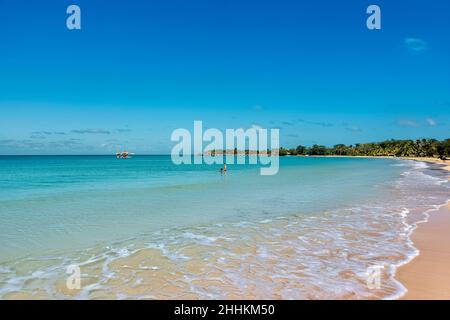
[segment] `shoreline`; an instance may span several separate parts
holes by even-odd
[[[411,240],[418,251],[418,255],[406,264],[399,266],[394,277],[405,287],[406,291],[399,299],[408,300],[430,299],[443,300],[450,299],[450,198],[447,203],[430,212],[427,219],[418,223],[411,235]],[[410,158],[404,157],[403,159],[442,165],[442,169],[450,172],[450,163],[434,158]],[[450,174],[448,178],[450,181]]]
[[[432,209],[427,215],[424,221],[418,222],[412,232],[410,238],[411,242],[417,250],[417,255],[407,262],[397,267],[394,277],[404,288],[405,292],[393,299],[410,300],[450,300],[450,198],[447,203],[437,206],[436,210]],[[382,158],[417,161],[441,166],[441,169],[449,172],[448,178],[450,181],[450,160],[444,161],[438,158],[426,157],[403,157],[381,156],[353,156],[326,155],[322,156],[310,156],[314,157],[358,158]]]
[[[107,269],[119,277],[108,282],[112,287],[99,287],[91,291],[88,286],[96,285],[96,281],[102,277],[104,265],[101,259],[93,259],[94,263],[87,264],[86,279],[87,290],[72,292],[66,289],[64,279],[55,274],[55,285],[50,284],[48,293],[39,291],[13,290],[0,297],[4,299],[88,299],[114,299],[118,297],[151,297],[157,299],[175,299],[182,296],[196,299],[202,291],[185,291],[178,278],[190,273],[196,286],[205,288],[212,287],[221,287],[228,292],[226,298],[239,299],[243,293],[250,299],[261,298],[264,291],[259,291],[256,285],[241,292],[231,278],[224,277],[219,268],[210,269],[210,276],[203,277],[197,270],[206,270],[220,261],[220,265],[232,270],[243,264],[250,280],[253,275],[265,276],[267,281],[266,267],[276,268],[276,261],[290,260],[298,254],[292,247],[268,247],[260,252],[278,252],[278,258],[264,263],[263,267],[250,257],[258,256],[259,249],[249,239],[245,246],[229,246],[230,243],[239,243],[228,239],[240,239],[242,233],[248,235],[258,243],[264,243],[265,237],[258,232],[251,234],[252,225],[235,233],[237,228],[232,224],[220,226],[220,230],[197,234],[196,229],[190,229],[178,236],[193,240],[185,245],[178,254],[192,258],[186,262],[174,262],[158,245],[147,247],[134,247],[124,242],[109,251]],[[389,271],[389,282],[383,283],[385,290],[374,294],[374,299],[450,299],[450,269],[450,202],[447,190],[442,189],[439,202],[431,200],[432,208],[424,212],[424,219],[408,225],[406,219],[404,224],[413,227],[408,229],[407,242],[415,251]],[[308,239],[308,234],[302,233],[302,240],[295,225],[305,225],[296,221],[292,224],[285,218],[278,220],[265,219],[254,223],[265,225],[270,222],[271,227],[276,226],[281,231],[279,242],[287,246]],[[396,160],[408,160],[410,166],[412,161],[434,163],[432,168],[438,170],[441,178],[450,178],[450,162],[432,158],[409,158],[403,157]],[[280,290],[285,287],[297,288],[289,282],[289,277],[276,277],[276,289]],[[209,260],[204,260],[206,256],[212,253],[215,246],[225,246],[231,254],[224,258],[223,253],[212,254]],[[360,231],[353,232],[345,224],[340,228],[351,241],[359,237]],[[351,271],[346,271],[338,275],[349,280],[353,275]],[[402,226],[398,224],[391,229],[394,238]],[[344,295],[339,299],[355,299],[355,292]],[[339,259],[338,248],[329,251],[330,255]],[[301,299],[321,299],[312,294],[306,295]],[[282,292],[278,291],[275,297],[279,300],[283,298]],[[405,208],[402,214],[403,218],[407,217],[409,210]],[[118,291],[108,291],[114,286],[119,286]],[[428,199],[432,200],[435,193],[429,192]],[[105,253],[99,250],[97,257],[101,257]],[[245,261],[235,257],[246,255]],[[227,234],[226,238],[220,237],[223,232]],[[409,204],[406,198],[401,204]],[[167,282],[179,284],[168,286]],[[162,270],[168,270],[169,274],[164,274]],[[379,170],[386,170],[383,164]],[[374,214],[375,219],[380,219],[378,215]],[[370,162],[369,168],[376,163]],[[423,210],[417,210],[419,216]],[[216,279],[225,278],[225,282]],[[170,248],[171,243],[164,243]],[[363,157],[367,158],[383,158],[381,157]],[[328,229],[329,220],[325,223]],[[415,206],[410,203],[410,209]],[[273,240],[272,236],[267,243]]]

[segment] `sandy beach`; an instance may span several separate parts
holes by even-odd
[[[431,213],[429,219],[424,223],[419,223],[417,229],[413,230],[412,239],[414,245],[419,251],[419,255],[410,262],[402,266],[397,270],[396,277],[408,290],[400,299],[412,300],[425,299],[431,300],[438,299],[443,300],[450,299],[450,202],[436,211]],[[402,157],[401,159],[432,163],[442,165],[442,168],[449,171],[449,181],[450,179],[450,160],[444,161],[437,158],[411,157]],[[346,157],[348,156],[323,156],[321,157]],[[370,156],[362,156],[359,158],[374,158]],[[375,157],[378,158],[393,158],[391,157]]]
[[[92,191],[92,184],[74,185],[70,191],[55,197],[53,193],[39,195],[47,201],[34,202],[35,193],[24,200],[31,203],[26,211],[23,197],[7,203],[18,220],[3,220],[1,236],[14,237],[14,241],[2,241],[3,258],[8,253],[12,258],[0,265],[0,299],[333,299],[396,299],[408,289],[405,299],[450,299],[450,249],[450,209],[448,205],[430,213],[429,223],[421,223],[411,232],[411,226],[423,219],[422,213],[448,201],[447,172],[423,165],[424,161],[442,164],[438,159],[374,159],[294,157],[285,160],[283,169],[275,178],[260,185],[260,176],[249,167],[231,170],[225,181],[223,176],[210,178],[208,169],[188,180],[191,168],[186,168],[182,180],[173,180],[175,167],[166,166],[171,156],[145,156],[125,167],[111,156],[85,157],[34,157],[46,179],[51,173],[53,182],[68,177],[88,176],[99,185]],[[17,230],[25,227],[30,238],[39,240],[40,245],[47,243],[49,248],[35,247],[30,258],[16,257],[17,247],[24,238]],[[373,290],[367,286],[367,264],[403,267],[382,269],[380,288]],[[70,289],[67,285],[67,266],[80,266],[82,276],[80,289]],[[36,172],[35,166],[28,166],[28,159],[10,159],[1,167],[22,172]],[[228,199],[237,199],[246,194],[247,202],[223,203],[217,210],[217,203],[225,194]],[[127,185],[120,179],[115,178],[125,170],[133,179],[133,184]],[[108,167],[117,169],[105,172],[111,179],[97,181],[98,172]],[[65,161],[63,172],[54,172],[54,161]],[[183,211],[167,205],[168,201],[185,205]],[[13,199],[15,192],[2,190],[6,199]],[[72,249],[72,242],[93,239]],[[33,223],[29,222],[35,212],[42,212]],[[52,218],[44,222],[51,227],[45,229],[41,220],[48,216]],[[146,176],[150,164],[155,175]],[[68,217],[76,217],[67,225],[63,225]],[[27,241],[22,246],[29,251],[31,244]],[[149,180],[154,184],[152,189],[145,188]],[[60,193],[60,185],[56,183],[54,193]],[[139,179],[147,183],[136,188]],[[215,214],[214,220],[204,220],[211,217],[211,211]],[[317,190],[321,190],[321,196],[316,198]],[[126,228],[116,227],[117,221]],[[78,215],[79,210],[90,214]]]
[[[408,290],[402,299],[412,300],[421,299],[450,299],[450,202],[436,211],[431,213],[428,222],[419,224],[412,236],[412,240],[420,252],[418,256],[409,263],[399,268],[397,272],[397,278]],[[427,158],[410,158],[408,159],[442,164],[447,165],[443,168],[450,171],[450,164],[437,159]]]

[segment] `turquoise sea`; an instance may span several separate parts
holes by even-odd
[[[219,172],[220,165],[173,165],[170,156],[136,156],[130,159],[117,159],[112,156],[1,156],[0,164],[0,299],[18,293],[50,298],[174,298],[189,294],[202,298],[227,298],[226,291],[242,297],[271,298],[385,298],[400,295],[403,288],[395,279],[395,268],[418,253],[408,238],[416,223],[450,198],[446,173],[437,167],[418,162],[390,159],[281,157],[279,174],[272,176],[260,176],[258,165],[229,165],[227,175]],[[97,269],[83,268],[90,284],[72,294],[57,288],[66,277],[65,268],[74,263],[81,265],[98,264]],[[384,265],[382,289],[371,291],[365,286],[366,269],[375,264]],[[137,271],[153,265],[151,260],[160,266],[151,267],[158,279],[167,279],[167,284],[143,284],[154,275]],[[138,263],[134,274],[126,274],[123,265],[132,267],[137,253],[152,249],[146,258]],[[209,279],[209,271],[215,270],[223,275],[214,274],[215,284],[193,284]],[[121,267],[116,266],[118,259],[125,259]],[[161,296],[161,287],[169,291]],[[263,266],[273,264],[272,270]]]

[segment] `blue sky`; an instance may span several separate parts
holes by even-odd
[[[105,154],[114,152],[120,147],[139,153],[167,153],[171,150],[170,133],[178,127],[191,128],[194,120],[203,120],[204,127],[229,128],[257,126],[281,128],[281,144],[285,146],[368,142],[392,138],[449,138],[450,118],[450,3],[446,1],[403,0],[389,1],[207,0],[163,0],[137,1],[64,0],[44,1],[0,0],[0,154]],[[373,32],[366,28],[366,7],[377,3],[382,9],[382,30]],[[71,4],[80,5],[82,15],[82,30],[69,31],[66,27],[66,7]]]

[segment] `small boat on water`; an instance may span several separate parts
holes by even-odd
[[[120,151],[116,153],[116,158],[119,159],[126,159],[131,158],[132,153],[130,153],[126,151],[120,152]]]

